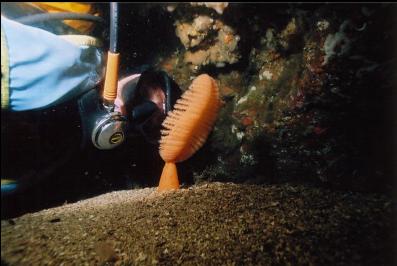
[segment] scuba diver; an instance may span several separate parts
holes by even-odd
[[[157,145],[160,137],[161,124],[172,107],[181,94],[179,87],[165,72],[147,67],[119,79],[118,74],[119,54],[117,49],[118,21],[118,3],[110,3],[110,32],[108,57],[106,61],[102,40],[90,35],[96,24],[105,24],[104,20],[99,16],[101,12],[89,3],[1,3],[1,69],[2,73],[1,96],[2,122],[2,160],[1,193],[2,197],[22,192],[36,179],[42,179],[53,173],[77,152],[70,147],[77,146],[77,151],[88,150],[99,152],[122,147],[128,138],[139,136],[151,145]],[[29,130],[21,130],[13,124],[24,124]],[[25,143],[34,143],[31,148]],[[20,145],[21,139],[25,144]],[[51,162],[56,157],[55,163]]]

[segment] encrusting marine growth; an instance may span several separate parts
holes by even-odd
[[[221,105],[219,97],[219,90],[215,80],[205,73],[195,78],[189,88],[176,103],[173,111],[169,112],[163,124],[162,137],[160,141],[160,155],[165,162],[159,184],[158,191],[161,191],[179,188],[179,182],[175,163],[184,161],[191,157],[205,142],[214,123]]]

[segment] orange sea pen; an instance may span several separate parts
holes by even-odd
[[[184,161],[191,157],[205,142],[212,127],[216,119],[221,103],[219,97],[219,91],[215,80],[206,74],[202,74],[193,80],[192,84],[189,88],[176,103],[173,111],[169,112],[163,123],[164,128],[160,142],[160,155],[165,162],[159,184],[158,191],[161,191],[179,188],[179,182],[175,163]]]

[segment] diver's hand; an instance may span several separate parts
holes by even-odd
[[[120,112],[122,115],[127,116],[126,106],[128,102],[132,100],[132,98],[135,94],[134,93],[135,89],[141,75],[142,74],[132,74],[118,81],[117,90],[117,96],[114,103],[115,105],[115,111]]]

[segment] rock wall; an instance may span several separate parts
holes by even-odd
[[[180,44],[171,55],[158,59],[154,64],[170,73],[182,88],[187,88],[193,78],[204,71],[218,79],[224,103],[219,119],[207,144],[199,153],[186,163],[192,170],[195,181],[204,179],[242,181],[258,183],[290,180],[297,181],[312,181],[333,186],[357,189],[381,189],[390,188],[392,184],[393,139],[392,124],[393,118],[392,103],[394,48],[393,41],[395,5],[387,4],[279,4],[244,4],[230,3],[217,10],[212,6],[185,4],[163,5],[164,12],[169,12]]]

